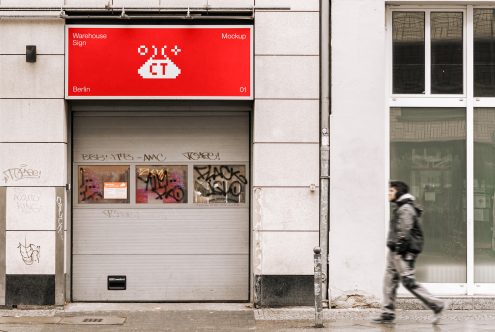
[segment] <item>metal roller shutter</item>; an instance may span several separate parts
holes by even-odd
[[[74,301],[247,301],[249,296],[249,112],[217,113],[112,113],[74,112],[73,117],[73,233],[72,288]],[[126,290],[107,290],[108,276],[126,276]]]

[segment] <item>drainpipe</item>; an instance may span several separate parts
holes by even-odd
[[[330,181],[329,160],[330,156],[329,139],[330,117],[330,7],[330,0],[320,0],[320,136],[320,196],[319,239],[321,250],[322,271],[326,276],[323,281],[322,288],[322,299],[329,307],[328,280],[329,276],[328,265],[329,245],[328,241],[329,237],[329,187]]]

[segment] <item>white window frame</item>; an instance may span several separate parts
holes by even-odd
[[[468,5],[444,6],[440,5],[432,6],[417,6],[405,5],[387,7],[386,16],[386,74],[387,80],[386,85],[387,115],[392,107],[461,107],[466,109],[466,176],[467,238],[466,283],[425,283],[425,285],[435,293],[441,295],[495,295],[495,283],[474,283],[474,276],[474,109],[480,107],[488,107],[495,108],[495,97],[474,97],[474,37],[473,20],[474,9],[495,9],[495,3],[491,5]],[[431,95],[431,63],[430,52],[431,48],[430,37],[430,12],[447,12],[449,11],[463,12],[463,42],[464,46],[463,69],[463,87],[464,93],[460,95]],[[392,14],[395,10],[400,12],[409,11],[425,11],[425,94],[392,94],[393,61],[392,52]],[[386,120],[387,138],[387,160],[390,160],[390,125],[388,116]],[[401,296],[410,294],[401,286],[398,291]],[[388,201],[385,201],[386,211],[388,211]]]
[[[471,183],[467,182],[473,192],[471,194],[471,200],[472,206],[471,211],[473,220],[471,242],[472,242],[471,253],[468,250],[468,255],[471,254],[473,261],[472,266],[473,270],[472,275],[472,286],[468,285],[469,295],[491,295],[495,294],[495,283],[475,283],[474,280],[474,172],[469,179]],[[470,70],[470,76],[468,80],[470,79],[471,89],[471,95],[469,97],[470,102],[468,106],[473,116],[471,123],[472,136],[474,141],[474,108],[485,107],[495,108],[495,97],[474,97],[474,70]],[[468,64],[472,69],[474,65],[473,56],[474,52],[473,48],[474,34],[473,23],[474,13],[474,9],[495,9],[495,6],[481,5],[476,6],[472,5],[468,5],[467,7],[471,20],[470,24],[471,28],[468,32],[471,36],[471,45],[468,54],[471,54],[471,63]],[[474,163],[474,142],[471,142],[473,153],[470,160]]]
[[[388,18],[388,25],[391,29],[388,29],[388,37],[387,48],[389,48],[390,59],[393,60],[392,53],[392,12],[425,12],[425,68],[425,94],[393,94],[392,85],[390,87],[390,93],[397,101],[414,102],[415,99],[422,99],[426,98],[437,99],[437,101],[441,103],[445,99],[461,99],[466,96],[466,59],[467,35],[466,31],[467,23],[466,7],[442,7],[438,9],[424,8],[415,7],[403,8],[399,8],[389,9]],[[463,94],[431,94],[431,44],[430,17],[432,12],[463,12]],[[392,66],[392,62],[388,65]]]
[[[476,108],[487,107],[491,107],[491,108],[495,107],[495,97],[474,97],[473,85],[474,83],[474,73],[475,72],[471,71],[471,89],[473,100],[473,107]],[[473,19],[474,9],[495,9],[495,5],[470,5],[466,7],[468,8],[468,14],[470,11],[471,23],[471,30],[470,32],[471,36],[471,40],[474,41]],[[471,48],[468,53],[468,54],[474,55],[473,45],[471,42]],[[468,63],[472,68],[474,64],[473,59],[471,59],[471,64]]]

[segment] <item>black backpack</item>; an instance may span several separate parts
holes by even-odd
[[[424,238],[423,231],[421,225],[420,217],[422,210],[415,206],[411,204],[414,209],[415,209],[416,215],[414,219],[414,223],[412,228],[410,232],[410,241],[408,247],[408,251],[415,254],[418,254],[422,252],[424,244]]]

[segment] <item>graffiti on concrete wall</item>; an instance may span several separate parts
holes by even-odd
[[[56,229],[57,215],[56,195],[53,187],[16,187],[12,186],[7,188],[6,193],[6,230],[43,230]],[[23,240],[18,241],[23,242]]]
[[[24,263],[27,265],[33,265],[34,262],[39,263],[40,251],[40,246],[30,243],[28,245],[27,239],[25,239],[25,243],[23,245],[20,241],[17,247]]]
[[[136,203],[146,203],[150,204],[157,203],[187,203],[187,166],[164,165],[160,166],[136,166]]]
[[[13,195],[13,201],[14,201],[18,211],[24,214],[32,214],[40,212],[42,208],[40,204],[41,195],[39,193],[31,192],[18,192]]]
[[[58,196],[56,198],[56,219],[57,217],[56,226],[56,231],[58,235],[62,238],[63,238],[64,226],[64,214],[62,197]]]
[[[41,176],[41,170],[29,167],[27,164],[22,164],[18,167],[10,168],[3,171],[4,183],[15,182],[26,179],[39,179]]]
[[[248,182],[246,176],[246,167],[243,165],[194,165],[194,203],[244,203],[246,198],[246,186]]]

